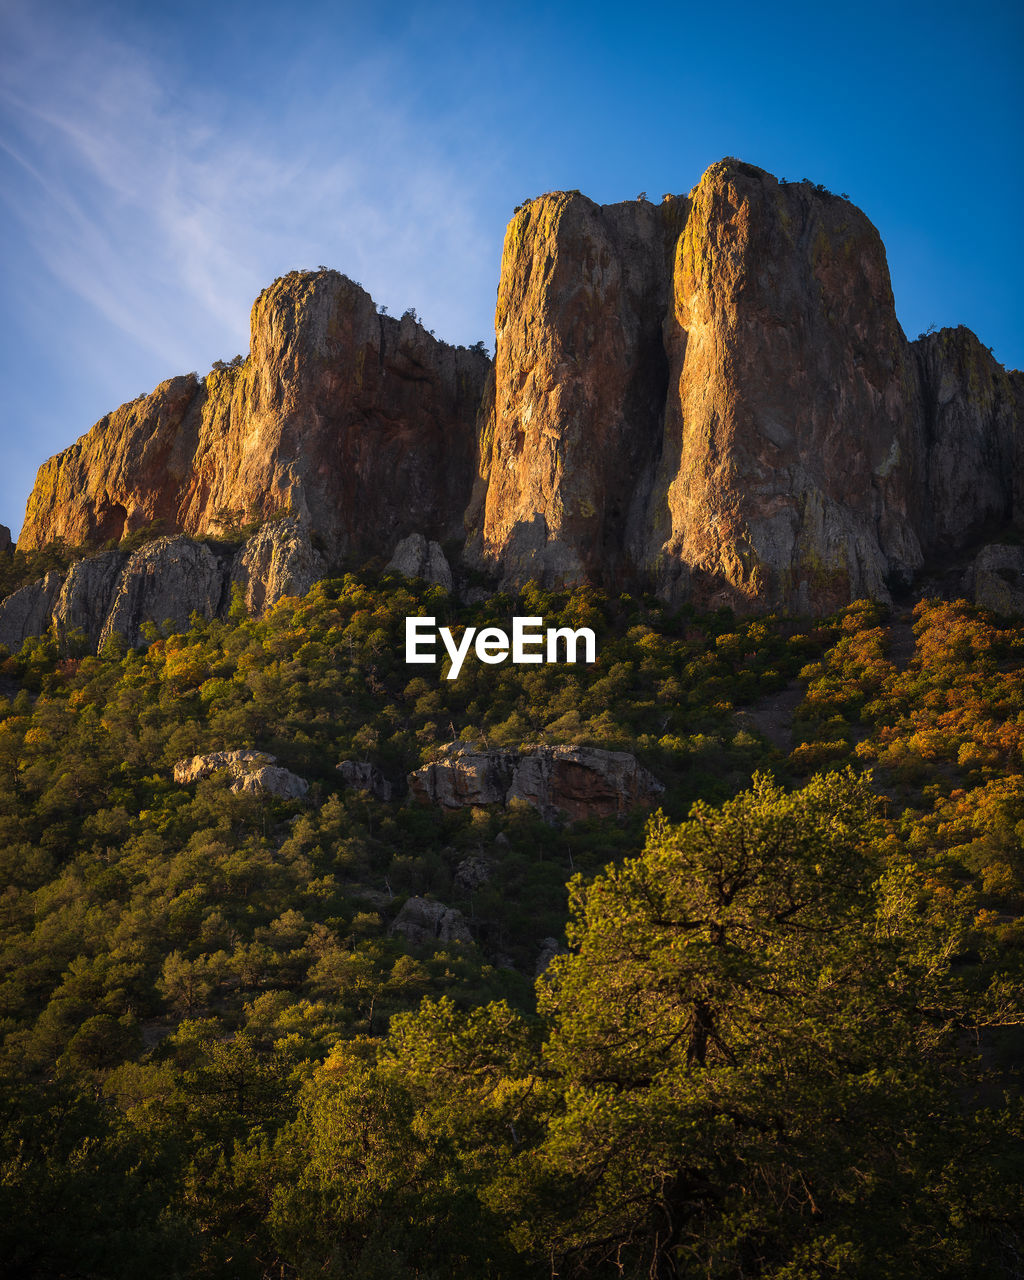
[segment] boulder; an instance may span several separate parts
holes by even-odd
[[[272,796],[277,799],[295,800],[304,798],[309,789],[309,784],[306,780],[286,769],[275,765],[265,765],[249,772],[242,773],[231,785],[230,790],[236,793],[246,793]]]
[[[376,799],[388,803],[392,797],[392,785],[376,767],[366,762],[342,761],[337,767],[346,785],[351,788],[368,792]]]
[[[325,575],[324,559],[313,546],[308,528],[294,518],[268,522],[254,533],[234,557],[230,572],[230,585],[239,587],[247,612],[256,617],[272,608],[282,598],[304,596],[311,586]]]
[[[448,809],[523,801],[537,810],[548,821],[622,815],[635,806],[653,804],[665,788],[631,754],[576,746],[534,746],[519,752],[485,751],[473,744],[459,741],[441,747],[438,759],[410,773],[408,781],[411,794],[420,803],[433,803]]]
[[[415,896],[406,901],[390,928],[390,933],[404,936],[413,946],[423,946],[439,942],[472,942],[472,936],[461,912],[442,903]]]
[[[464,892],[471,893],[480,889],[490,882],[491,876],[491,870],[489,866],[482,858],[471,856],[462,860],[457,867],[453,877],[453,881],[456,887]]]
[[[539,978],[546,970],[555,956],[566,953],[566,947],[553,937],[546,937],[541,943],[534,970],[534,977]]]
[[[451,569],[440,545],[435,541],[429,541],[418,533],[412,533],[397,545],[386,570],[398,572],[410,578],[423,580],[442,587],[449,591],[453,590],[453,577]]]
[[[228,771],[234,779],[229,789],[234,792],[267,795],[287,800],[304,798],[310,786],[306,780],[287,770],[276,765],[274,756],[267,753],[246,749],[205,754],[177,762],[173,772],[175,782],[183,785],[193,783],[222,770]]]
[[[186,630],[193,611],[207,618],[216,616],[221,609],[225,588],[225,571],[209,546],[181,537],[161,537],[143,546],[131,554],[119,578],[99,639],[100,648],[112,635],[119,634],[134,648],[143,642],[142,627],[147,621],[159,625],[169,621],[176,630]]]
[[[974,598],[976,603],[997,613],[1007,615],[1024,615],[1024,547],[1015,545],[988,545],[981,550],[975,560],[972,569]]]
[[[483,750],[471,742],[456,741],[441,746],[437,760],[409,773],[408,778],[409,791],[418,802],[436,804],[448,809],[503,803],[511,782],[515,757],[507,752]]]

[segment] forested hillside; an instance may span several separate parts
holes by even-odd
[[[966,603],[923,603],[910,623],[862,603],[820,623],[669,608],[653,599],[534,588],[467,607],[439,588],[367,573],[327,581],[255,620],[242,609],[129,652],[112,640],[98,656],[45,637],[0,661],[0,850],[4,871],[0,989],[4,1090],[0,1119],[0,1255],[12,1277],[281,1277],[756,1277],[1020,1275],[1024,1173],[1019,1077],[1024,893],[1024,635]],[[445,810],[411,803],[403,779],[454,738],[510,747],[571,742],[631,753],[665,785],[660,812],[548,824],[526,804]],[[457,680],[404,662],[404,618],[419,612],[450,626],[507,625],[515,613],[598,632],[595,665],[485,666],[469,658]],[[173,765],[201,753],[244,748],[264,750],[311,785],[301,801],[234,791],[227,773],[178,784]],[[412,896],[461,912],[468,940],[426,941],[392,927]],[[339,762],[372,763],[395,790],[389,803],[343,784]],[[763,738],[773,707],[796,704],[791,725]]]

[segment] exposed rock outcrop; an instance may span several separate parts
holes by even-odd
[[[255,770],[241,774],[231,785],[230,790],[237,793],[249,793],[259,795],[267,795],[286,800],[295,800],[304,798],[310,786],[306,780],[286,769],[275,765],[265,765]]]
[[[553,193],[523,205],[506,233],[497,307],[494,380],[485,404],[480,473],[468,517],[471,561],[496,568],[509,586],[536,575],[550,583],[597,580],[611,587],[652,581],[663,596],[711,604],[821,611],[863,594],[886,600],[892,587],[909,581],[927,552],[963,547],[989,522],[1010,519],[1019,464],[1022,375],[1005,373],[967,330],[948,331],[908,344],[896,319],[884,250],[873,224],[849,202],[805,183],[784,185],[756,167],[728,159],[712,166],[689,196],[600,207],[577,193]]]
[[[408,536],[399,543],[386,569],[398,572],[410,578],[418,578],[451,591],[453,587],[453,575],[449,564],[440,545],[436,542],[427,540],[422,534],[415,533]]]
[[[486,886],[491,881],[491,870],[486,861],[479,857],[471,856],[462,860],[456,868],[453,878],[454,885],[462,891],[472,893]]]
[[[997,613],[1007,615],[1024,615],[1024,546],[1014,545],[988,545],[980,551],[970,570],[969,589],[973,588],[973,595],[976,603]]]
[[[308,529],[294,519],[286,519],[265,524],[250,537],[236,555],[231,567],[231,584],[240,588],[246,609],[251,615],[260,615],[286,596],[303,597],[314,583],[324,576],[326,566],[322,555],[313,547]]]
[[[474,743],[457,741],[441,746],[438,759],[408,774],[408,783],[411,794],[418,802],[435,804],[447,809],[503,804],[512,779],[516,756],[507,752],[483,750]]]
[[[113,630],[108,626],[114,601],[122,584],[130,558],[118,552],[110,552],[74,563],[68,571],[48,622],[64,638],[79,630],[87,636],[91,647],[96,648]],[[125,602],[122,598],[120,617],[126,620],[132,635],[137,635],[142,621],[151,616],[149,611],[126,619]],[[148,583],[137,581],[134,594],[137,603],[142,605]],[[150,568],[156,570],[161,563],[150,561]],[[6,609],[5,601],[0,607],[0,617]]]
[[[374,798],[386,803],[391,800],[393,789],[391,784],[376,767],[366,762],[342,761],[337,768],[347,786],[353,789],[365,791],[372,794]]]
[[[494,374],[483,413],[481,473],[467,521],[477,536],[470,548],[480,562],[498,567],[510,582],[536,577],[549,581],[619,580],[633,571],[627,544],[641,532],[643,491],[649,488],[659,449],[668,373],[660,335],[669,293],[664,269],[666,218],[680,213],[639,202],[602,207],[577,193],[555,193],[527,203],[514,215],[506,234],[495,319],[497,341]]]
[[[10,530],[7,526],[0,524],[0,555],[10,555],[13,551],[13,543],[11,537]]]
[[[547,937],[541,941],[540,950],[535,965],[533,977],[538,978],[546,971],[552,960],[558,955],[566,953],[566,947],[553,937]]]
[[[66,573],[53,572],[0,602],[0,642],[14,651],[29,637],[54,629],[61,638],[80,630],[96,650],[117,634],[133,647],[145,642],[144,625],[150,622],[185,630],[194,611],[206,618],[224,615],[229,607],[231,587],[237,583],[249,612],[262,613],[288,595],[303,595],[324,572],[323,560],[312,547],[308,530],[293,520],[280,520],[260,528],[233,557],[185,537],[159,537],[131,553],[113,551],[75,562]]]
[[[409,314],[400,320],[380,315],[368,293],[340,273],[326,271],[289,273],[262,292],[252,308],[250,355],[242,364],[217,367],[204,379],[178,376],[101,420],[84,438],[42,466],[28,505],[20,546],[27,550],[60,538],[69,546],[118,539],[160,519],[168,533],[217,534],[240,520],[264,520],[283,510],[299,517],[323,539],[330,559],[372,556],[414,530],[442,539],[458,532],[473,478],[476,413],[490,362],[484,354],[438,342]]]
[[[183,760],[175,764],[173,774],[175,782],[185,786],[225,769],[235,778],[229,789],[234,792],[267,795],[286,800],[303,798],[308,791],[309,782],[290,771],[276,765],[276,757],[264,752],[243,749],[239,750],[211,753]]]
[[[64,584],[64,575],[52,570],[40,581],[21,588],[0,602],[0,642],[13,652],[19,650],[27,638],[45,633],[49,628],[56,604]]]
[[[864,594],[885,602],[927,562],[963,552],[1024,515],[1024,374],[1004,371],[967,329],[945,330],[908,343],[897,321],[884,248],[872,222],[849,202],[807,182],[788,184],[749,164],[730,159],[712,165],[689,195],[600,206],[576,192],[549,193],[520,207],[507,230],[496,306],[496,358],[437,342],[411,317],[381,317],[366,291],[336,272],[290,273],[265,290],[252,309],[250,357],[200,378],[179,376],[109,416],[39,471],[19,545],[98,545],[159,521],[168,534],[206,535],[285,512],[320,539],[327,563],[394,554],[390,568],[450,587],[452,575],[439,543],[466,532],[466,563],[494,571],[506,587],[537,577],[548,585],[591,581],[613,589],[653,588],[670,601],[821,613]],[[231,571],[253,610],[317,577],[322,565],[300,538],[290,551],[279,543],[251,546]]]
[[[205,778],[222,769],[226,769],[236,776],[274,763],[277,758],[270,754],[250,749],[239,749],[205,754],[178,761],[174,766],[173,771],[174,782],[183,785],[190,784]]]
[[[404,936],[410,944],[418,947],[436,942],[472,942],[472,936],[461,912],[442,903],[414,896],[408,899],[391,925],[390,932]]]
[[[506,799],[506,805],[517,799],[530,803],[549,822],[561,815],[573,820],[620,815],[635,807],[653,805],[664,790],[661,783],[637,762],[633,754],[575,746],[536,747],[518,758]]]
[[[412,772],[408,779],[410,792],[418,802],[436,804],[448,809],[495,804],[507,805],[517,800],[530,804],[549,822],[561,817],[574,820],[623,814],[635,806],[653,804],[665,788],[629,754],[575,746],[535,746],[520,753],[482,750],[472,743],[454,742],[442,746],[438,759]]]
[[[187,629],[190,616],[194,611],[209,619],[220,611],[224,588],[224,569],[208,546],[182,538],[164,537],[147,544],[130,556],[121,574],[99,640],[100,647],[113,635],[123,636],[132,647],[141,643],[143,622],[150,621],[159,625],[168,621],[176,631]]]

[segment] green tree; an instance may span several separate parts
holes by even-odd
[[[787,795],[766,776],[718,810],[699,803],[680,826],[654,820],[644,854],[572,888],[571,956],[556,959],[539,985],[539,1006],[552,1025],[544,1060],[559,1080],[563,1099],[541,1140],[501,1190],[520,1248],[561,1258],[561,1274],[596,1275],[620,1265],[636,1277],[981,1274],[1009,1259],[1016,1241],[1013,1196],[987,1176],[1000,1133],[985,1113],[965,1102],[972,1063],[956,1040],[963,1015],[947,973],[958,942],[947,934],[923,949],[919,896],[880,880],[878,804],[867,782],[848,773],[818,777],[802,790]]]

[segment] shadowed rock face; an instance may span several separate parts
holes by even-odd
[[[385,570],[398,572],[414,579],[418,578],[449,590],[453,590],[453,574],[442,549],[437,542],[428,540],[416,532],[405,538],[397,546]]]
[[[92,648],[99,649],[116,634],[133,647],[143,643],[145,623],[170,623],[184,631],[194,611],[207,618],[225,615],[230,604],[232,587],[237,586],[247,611],[257,616],[286,596],[303,596],[323,573],[322,557],[312,548],[307,530],[295,520],[279,520],[260,528],[233,557],[184,537],[159,537],[131,554],[115,551],[75,562],[65,574],[54,572],[0,601],[0,643],[17,652],[26,638],[54,629],[61,638],[82,631]]]
[[[455,942],[472,943],[472,936],[461,912],[442,903],[414,896],[406,901],[390,928],[389,933],[403,935],[409,943],[416,946],[427,946],[437,942],[448,943]]]
[[[922,515],[923,540],[927,548],[958,547],[992,527],[1004,526],[1022,511],[1020,484],[1024,475],[1021,452],[1024,447],[1024,373],[1005,370],[971,331],[963,326],[920,337],[911,347],[917,367],[926,434],[924,454],[927,498]]]
[[[367,762],[342,761],[337,767],[346,785],[353,789],[367,792],[380,801],[387,802],[391,801],[393,789],[391,784],[378,768]]]
[[[1005,615],[1024,615],[1024,547],[1018,546],[988,545],[981,550],[969,570],[965,585],[973,595],[976,603],[997,613]]]
[[[259,296],[251,313],[251,353],[242,366],[214,370],[202,382],[193,375],[175,378],[102,420],[76,444],[41,467],[18,545],[25,551],[60,538],[70,546],[117,539],[159,519],[168,533],[209,534],[244,520],[262,520],[282,511],[292,512],[323,538],[330,557],[368,557],[388,550],[414,530],[437,539],[459,535],[472,481],[475,452],[475,417],[490,365],[487,356],[438,342],[412,319],[381,316],[366,291],[335,271],[285,275]]]

